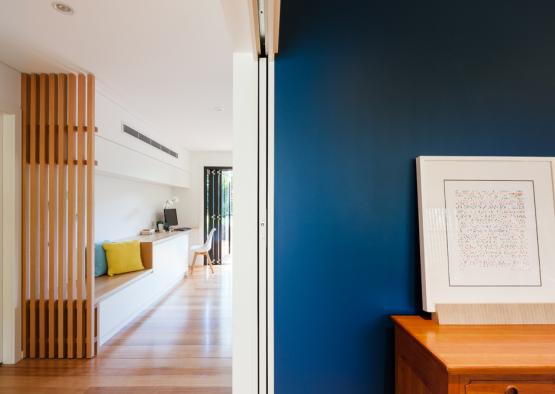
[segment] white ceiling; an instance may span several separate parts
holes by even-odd
[[[0,61],[23,72],[46,72],[70,70],[91,72],[96,75],[98,87],[153,127],[153,131],[145,130],[145,134],[175,143],[189,150],[230,150],[232,142],[232,42],[227,30],[220,0],[65,0],[75,11],[72,16],[62,15],[53,9],[51,0],[0,0]],[[215,111],[214,107],[224,107],[222,112]]]

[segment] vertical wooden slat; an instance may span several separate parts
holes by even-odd
[[[46,320],[45,297],[47,274],[46,270],[47,266],[47,256],[46,252],[47,242],[47,197],[48,189],[47,184],[46,161],[46,97],[47,87],[46,82],[47,78],[46,74],[40,74],[39,116],[39,183],[40,187],[39,228],[40,237],[39,254],[39,348],[39,357],[44,358],[46,354]]]
[[[86,325],[86,357],[91,358],[94,356],[94,317],[93,311],[94,305],[94,178],[95,148],[94,144],[95,114],[95,79],[93,75],[88,75],[87,78],[87,227],[86,231],[87,235],[87,253],[86,276],[87,280]]]
[[[68,274],[67,285],[67,341],[68,345],[67,350],[67,358],[74,358],[74,329],[73,325],[74,317],[74,291],[74,274],[75,256],[74,252],[75,244],[75,167],[74,163],[75,155],[75,140],[74,136],[76,101],[76,76],[73,74],[69,74],[68,103],[68,155],[67,159],[68,173],[68,209],[67,218],[68,226],[67,243],[68,247],[67,262],[68,262],[67,269]]]
[[[21,328],[22,332],[21,341],[21,346],[24,356],[27,356],[27,293],[28,283],[27,275],[28,271],[27,267],[28,263],[27,234],[28,225],[27,204],[28,200],[27,195],[27,173],[28,167],[26,163],[27,149],[27,131],[29,126],[28,119],[28,98],[29,76],[26,74],[22,74],[21,79],[22,122],[21,147],[21,239]]]
[[[58,358],[64,358],[64,276],[66,257],[65,241],[66,231],[65,211],[66,209],[65,199],[66,190],[65,186],[66,182],[66,166],[64,165],[65,153],[66,102],[66,78],[65,74],[59,74],[58,79],[57,99],[58,105],[57,111],[58,139],[57,154],[58,162],[58,243],[58,302],[57,306],[58,312]]]
[[[30,357],[36,357],[36,279],[37,253],[38,238],[37,213],[37,195],[36,162],[36,155],[37,149],[36,144],[37,116],[37,78],[34,73],[30,79],[31,86],[30,87],[30,152],[29,156],[30,166],[29,174],[30,182],[30,224],[29,229],[30,251],[29,296],[29,316],[29,351]]]
[[[55,358],[55,322],[54,318],[55,302],[55,270],[57,217],[56,213],[57,205],[56,196],[57,188],[55,176],[56,170],[54,158],[55,152],[55,121],[56,89],[56,78],[55,74],[49,74],[48,79],[49,88],[48,91],[49,96],[48,103],[48,123],[49,127],[48,140],[48,222],[49,225],[48,236],[49,265],[48,272],[48,358]]]
[[[84,241],[84,227],[85,223],[84,218],[85,181],[84,162],[84,138],[85,104],[85,76],[79,73],[78,78],[78,129],[77,133],[78,145],[77,172],[77,205],[78,209],[77,218],[77,313],[77,358],[83,358],[83,286],[84,264],[84,250],[85,246]]]

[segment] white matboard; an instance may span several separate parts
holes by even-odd
[[[434,313],[436,304],[494,303],[555,303],[555,205],[553,172],[554,158],[524,157],[422,157],[417,158],[417,169],[420,233],[420,243],[423,301],[424,310]]]

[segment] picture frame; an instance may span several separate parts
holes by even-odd
[[[423,310],[435,313],[437,304],[490,304],[555,303],[555,205],[554,158],[544,157],[455,157],[421,156],[416,159]]]

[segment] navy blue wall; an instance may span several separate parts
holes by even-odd
[[[421,309],[415,171],[415,157],[419,155],[555,155],[555,1],[444,1],[282,0],[281,48],[276,63],[276,387],[278,394],[374,393],[393,392],[393,332],[387,316],[396,313],[415,313]]]

